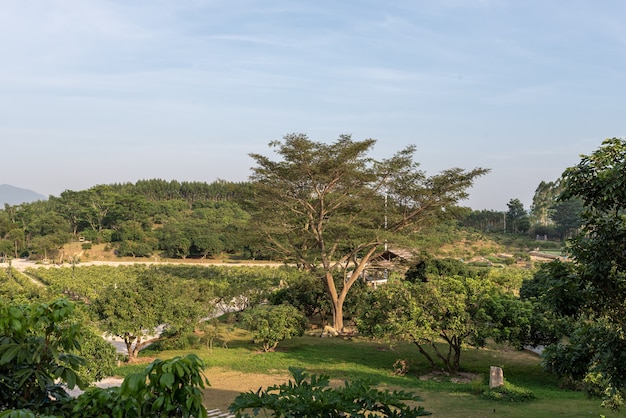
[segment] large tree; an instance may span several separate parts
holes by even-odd
[[[560,187],[559,182],[549,182],[541,181],[537,187],[534,195],[530,210],[530,214],[532,222],[541,226],[547,226],[551,224],[552,220],[551,218],[552,208],[556,201],[560,193]]]
[[[551,352],[549,365],[560,374],[576,378],[587,378],[601,383],[607,397],[607,405],[618,408],[626,394],[626,191],[626,139],[611,138],[604,141],[601,147],[589,155],[583,155],[579,164],[569,168],[563,174],[561,200],[579,199],[583,202],[582,225],[579,233],[570,243],[570,253],[576,264],[575,275],[567,276],[574,282],[570,287],[581,290],[582,302],[573,316],[578,315],[578,326],[568,342],[555,347]]]
[[[518,199],[511,199],[507,204],[508,210],[506,213],[507,230],[513,233],[523,233],[527,231],[530,227],[530,220],[528,214],[524,208],[522,202]]]
[[[424,347],[430,346],[448,373],[455,375],[459,371],[462,349],[468,345],[479,347],[484,345],[487,338],[493,338],[498,341],[507,341],[517,344],[525,340],[530,328],[531,305],[520,301],[511,293],[505,291],[486,278],[479,278],[464,276],[444,276],[432,276],[426,281],[392,280],[387,285],[376,290],[369,295],[368,305],[369,309],[361,314],[358,321],[359,329],[363,334],[392,341],[402,340],[414,343],[422,356],[427,359],[433,369],[438,367],[435,360]],[[447,344],[444,349],[439,346],[441,340]]]
[[[163,334],[157,327],[162,326],[170,334],[192,330],[197,326],[201,318],[209,315],[211,311],[207,289],[192,280],[181,280],[155,270],[150,270],[135,281],[130,280],[115,284],[102,291],[94,301],[92,306],[101,326],[107,334],[117,336],[123,339],[130,359],[137,357],[139,351],[151,343],[161,340]]]
[[[449,169],[428,178],[414,160],[415,146],[410,146],[398,152],[389,159],[377,160],[369,156],[376,140],[353,141],[349,135],[343,135],[331,144],[313,141],[303,134],[289,134],[281,141],[271,142],[280,158],[278,162],[259,154],[250,154],[256,162],[251,178],[255,191],[254,225],[263,232],[273,251],[286,262],[293,263],[318,275],[324,283],[331,303],[334,329],[343,330],[343,305],[348,292],[371,259],[382,251],[387,243],[399,244],[403,237],[420,230],[425,224],[451,212],[458,202],[467,197],[467,190],[477,177],[487,173],[486,169],[478,168],[468,171],[458,168]],[[335,281],[333,274],[343,275],[342,280]]]

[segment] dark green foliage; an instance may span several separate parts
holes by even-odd
[[[507,231],[514,233],[524,233],[530,229],[530,218],[523,205],[519,199],[511,199],[507,204],[508,210],[506,213]]]
[[[311,320],[316,314],[325,322],[330,312],[330,306],[323,284],[319,279],[305,273],[304,275],[288,284],[288,286],[281,289],[271,296],[272,303],[276,305],[287,303],[295,307],[306,315]]]
[[[477,230],[487,232],[502,232],[504,229],[504,213],[499,211],[482,209],[482,210],[472,211],[463,215],[461,218],[461,224],[466,227],[477,229]]]
[[[89,378],[101,378],[105,368],[100,362],[109,362],[111,358],[103,344],[113,348],[98,336],[92,335],[85,339],[79,323],[74,322],[74,305],[62,298],[49,303],[37,303],[25,305],[0,301],[0,409],[2,417],[39,417],[54,416],[74,418],[117,417],[121,418],[146,417],[206,417],[206,411],[202,403],[202,390],[208,382],[202,373],[204,363],[194,355],[166,360],[156,360],[142,372],[127,377],[119,388],[104,389],[88,388],[85,393],[74,399],[67,394],[64,385],[71,389],[77,386],[84,389],[86,385],[81,376]],[[87,361],[75,353],[86,354]],[[86,363],[87,370],[81,370]]]
[[[409,268],[405,275],[405,279],[411,282],[415,282],[419,281],[424,282],[443,276],[480,277],[486,276],[486,270],[473,268],[459,260],[449,258],[439,259],[426,257],[422,257]]]
[[[613,409],[619,409],[624,403],[623,384],[626,380],[626,371],[624,365],[626,361],[626,342],[620,329],[606,320],[589,321],[581,319],[573,327],[573,331],[566,342],[553,344],[545,348],[543,362],[546,369],[553,372],[559,377],[571,379],[582,383],[583,388],[590,395],[604,397],[603,404]]]
[[[580,312],[585,302],[585,289],[583,284],[575,273],[575,267],[573,263],[565,263],[557,260],[552,262],[541,265],[531,280],[524,281],[520,289],[520,298],[524,300],[534,299],[540,301],[539,305],[552,311],[559,316],[574,316]]]
[[[309,375],[303,369],[289,368],[293,379],[287,383],[241,394],[237,396],[229,408],[238,417],[245,417],[271,413],[275,417],[363,417],[372,416],[395,417],[413,417],[431,415],[421,406],[413,408],[406,405],[404,401],[421,401],[416,395],[402,391],[381,391],[373,388],[370,382],[363,381],[345,382],[343,387],[331,388],[329,382],[329,376],[323,375]]]
[[[573,198],[569,199],[563,200],[557,202],[553,205],[550,217],[556,225],[556,230],[560,237],[563,239],[569,238],[578,231],[581,226],[583,221],[582,217],[583,207],[583,203],[581,199],[577,198]]]

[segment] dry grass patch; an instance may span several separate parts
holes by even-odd
[[[212,385],[204,390],[203,402],[208,409],[217,408],[226,411],[237,395],[243,392],[251,391],[256,391],[261,387],[265,388],[270,386],[287,382],[291,376],[287,373],[281,374],[271,374],[245,373],[229,370],[212,368],[204,371],[210,383]]]

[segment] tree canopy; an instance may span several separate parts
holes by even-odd
[[[250,154],[256,162],[251,179],[255,192],[253,214],[254,224],[264,235],[271,250],[283,260],[315,273],[323,281],[331,303],[334,329],[343,330],[343,305],[348,292],[373,256],[383,251],[387,243],[399,244],[428,224],[452,212],[459,201],[467,197],[467,190],[476,178],[487,173],[486,169],[478,168],[468,171],[458,168],[447,169],[439,174],[428,177],[414,160],[415,147],[411,146],[399,151],[389,159],[377,160],[369,156],[375,144],[373,138],[355,142],[349,135],[342,135],[333,143],[314,142],[303,134],[289,134],[283,140],[270,143],[280,158],[276,161],[259,154]],[[333,277],[335,271],[345,276],[337,286]]]
[[[557,291],[552,292],[549,300],[560,311],[570,316],[577,323],[568,340],[552,347],[548,352],[548,366],[559,374],[579,379],[593,380],[601,386],[608,406],[617,407],[622,403],[626,387],[626,268],[626,140],[614,138],[603,141],[601,147],[589,155],[582,155],[580,163],[565,170],[562,177],[563,192],[560,200],[579,199],[583,202],[582,225],[577,236],[570,241],[569,252],[576,264],[573,274],[559,275],[552,281],[558,285]],[[568,309],[562,309],[565,301]]]
[[[404,340],[413,343],[428,361],[432,367],[436,367],[435,359],[425,350],[423,346],[431,346],[447,372],[455,374],[459,371],[462,348],[468,345],[479,347],[484,345],[486,338],[493,338],[498,341],[508,341],[518,345],[525,339],[530,327],[530,304],[522,302],[510,293],[504,291],[486,278],[478,278],[458,276],[438,276],[426,281],[395,280],[371,293],[368,302],[368,309],[362,313],[359,319],[359,331],[372,337],[390,340]],[[437,344],[442,339],[447,345],[447,349],[441,350]]]

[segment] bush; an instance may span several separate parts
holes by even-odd
[[[308,324],[306,319],[303,314],[294,307],[287,304],[273,306],[258,306],[242,313],[242,326],[253,333],[255,343],[262,343],[263,351],[273,351],[280,341],[296,336],[302,336]]]

